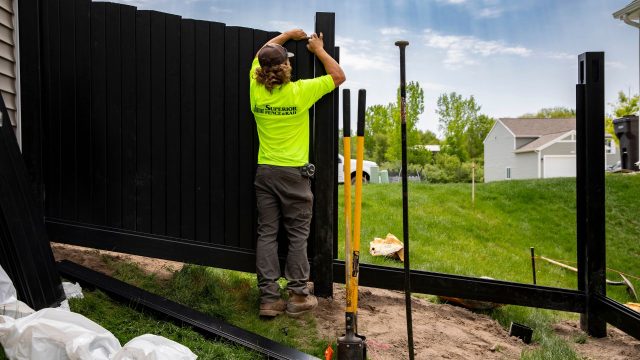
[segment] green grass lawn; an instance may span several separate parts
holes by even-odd
[[[498,279],[530,283],[532,278],[529,248],[534,246],[537,254],[571,263],[576,260],[575,205],[575,179],[552,179],[548,180],[498,182],[477,185],[475,207],[471,203],[471,187],[467,184],[448,184],[438,185],[410,183],[409,200],[411,267],[417,269],[475,276],[488,276]],[[296,320],[282,316],[270,321],[259,320],[257,309],[258,293],[254,275],[197,266],[187,266],[168,281],[145,274],[134,265],[112,262],[108,264],[115,270],[115,277],[294,348],[321,357],[328,342],[336,339],[321,339],[312,316]],[[99,291],[85,291],[85,300],[71,300],[72,309],[97,322],[110,331],[123,343],[146,332],[161,335],[187,345],[201,359],[253,359],[258,355],[231,344],[208,341],[188,328],[181,328],[116,303]],[[640,205],[636,198],[640,185],[640,176],[607,175],[606,204],[607,226],[607,262],[609,267],[634,275],[640,275],[640,251],[637,246],[640,233]],[[369,184],[363,188],[363,206],[361,262],[400,267],[400,262],[370,256],[368,251],[369,241],[391,232],[402,240],[402,196],[400,184]],[[522,354],[522,359],[581,359],[571,350],[570,343],[553,334],[552,324],[560,319],[578,319],[576,314],[512,306],[506,306],[488,313],[506,328],[512,320],[533,327],[536,349]],[[538,260],[537,284],[569,288],[576,288],[576,274]],[[620,287],[607,287],[608,295],[621,302],[635,301]],[[340,210],[339,257],[344,258],[344,233],[343,214]],[[343,205],[343,187],[339,186],[339,210]],[[615,272],[608,272],[608,279],[619,280]],[[636,279],[631,279],[639,291],[640,284]],[[576,342],[588,341],[586,337],[572,340]],[[0,350],[0,359],[6,358]]]
[[[576,208],[574,179],[551,179],[547,180],[511,181],[477,184],[475,207],[471,202],[471,184],[437,184],[409,183],[410,262],[413,269],[477,276],[488,276],[496,279],[528,283],[532,282],[530,247],[535,247],[536,254],[563,261],[575,267],[576,257]],[[640,249],[637,244],[640,231],[640,203],[637,198],[640,187],[640,176],[608,175],[606,179],[607,263],[609,268],[640,276]],[[376,237],[384,238],[389,231],[402,240],[402,194],[401,183],[391,184],[369,184],[363,188],[361,247],[361,262],[400,267],[400,262],[369,255],[369,242]],[[537,283],[542,285],[575,289],[577,275],[538,259],[537,265]],[[622,302],[633,301],[622,287],[608,287],[610,297]],[[339,213],[339,258],[344,259],[344,213]],[[617,281],[621,278],[614,272],[608,272],[608,278]],[[343,209],[343,194],[340,186],[339,209]],[[639,292],[640,282],[630,278]]]
[[[160,281],[154,276],[145,274],[134,265],[118,263],[111,264],[116,270],[115,277],[128,283],[138,286],[244,329],[248,330],[293,348],[318,356],[324,352],[327,342],[319,338],[314,317],[308,316],[298,319],[292,319],[286,316],[280,316],[272,320],[260,319],[258,313],[258,293],[255,275],[198,266],[186,266],[168,281]],[[167,337],[179,342],[190,348],[201,359],[252,359],[259,358],[258,354],[228,343],[207,341],[190,329],[178,327],[130,309],[115,304],[103,293],[98,291],[90,293],[87,300],[73,300],[71,304],[72,310],[93,319],[104,327],[113,332],[123,345],[132,338],[145,333],[153,333]]]

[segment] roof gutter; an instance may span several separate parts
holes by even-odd
[[[640,23],[638,22],[633,21],[629,19],[628,14],[624,14],[619,18],[627,24],[636,28],[640,29]]]
[[[640,29],[640,16],[637,22],[632,20],[630,17],[633,14],[634,19],[640,12],[640,0],[635,0],[629,4],[629,5],[622,9],[613,13],[613,18],[619,19],[623,21],[627,24],[637,29]],[[640,78],[639,83],[640,85]]]

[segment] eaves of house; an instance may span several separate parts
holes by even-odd
[[[540,151],[556,143],[561,141],[568,136],[575,135],[575,130],[571,130],[567,132],[548,134],[544,135],[529,143],[522,146],[514,151],[516,153],[522,153],[536,151]]]
[[[629,20],[636,20],[640,18],[640,0],[634,0],[623,8],[613,13],[613,18],[624,20],[625,18]]]
[[[503,118],[497,120],[494,126],[500,124],[512,134],[514,138],[514,153],[520,153],[541,150],[559,141],[575,132],[576,127],[575,118],[534,119],[530,118]],[[531,139],[531,141],[517,147],[517,139]]]

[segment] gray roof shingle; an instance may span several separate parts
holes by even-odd
[[[536,119],[524,118],[503,118],[499,120],[517,137],[539,137],[544,135],[567,132],[576,129],[576,123],[575,118]]]

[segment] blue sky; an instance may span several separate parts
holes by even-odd
[[[630,0],[353,0],[292,1],[274,0],[268,2],[255,0],[121,0],[117,2],[180,15],[184,17],[222,22],[226,24],[278,31],[299,27],[310,33],[314,30],[314,16],[317,11],[336,12],[336,45],[341,47],[341,62],[348,79],[343,88],[366,89],[368,105],[393,102],[399,79],[399,52],[394,42],[401,39],[411,42],[407,50],[407,81],[418,81],[425,91],[425,111],[417,127],[439,133],[435,102],[440,94],[454,91],[466,97],[473,95],[482,107],[481,112],[493,117],[515,117],[553,106],[575,107],[575,85],[577,81],[577,54],[588,51],[605,51],[607,103],[615,102],[618,90],[638,94],[638,69],[639,37],[638,30],[612,17],[612,13],[624,7]]]

